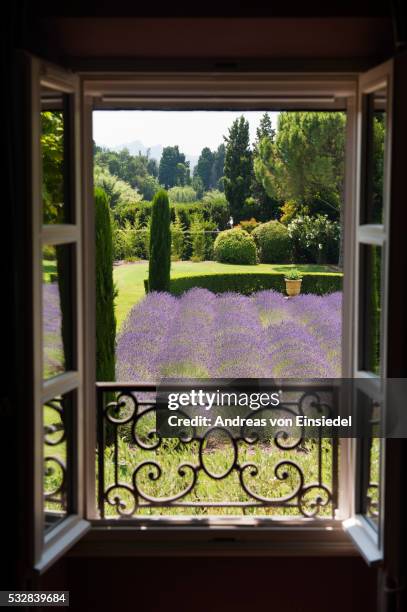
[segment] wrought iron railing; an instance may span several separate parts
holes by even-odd
[[[337,506],[339,440],[333,438],[305,439],[303,430],[295,439],[277,434],[270,440],[251,439],[243,431],[233,436],[216,428],[209,428],[204,434],[195,432],[181,439],[162,438],[156,431],[156,414],[162,408],[156,404],[156,387],[152,384],[97,383],[98,405],[97,498],[100,518],[131,518],[148,515],[189,515],[236,514],[332,518]],[[283,400],[278,409],[301,415],[307,406],[329,411],[337,400],[336,390],[328,385],[311,386],[301,390],[287,380],[282,389]]]
[[[69,434],[69,422],[67,404],[70,400],[65,396],[58,396],[46,402],[43,407],[43,438],[44,464],[43,489],[45,529],[49,528],[66,515],[68,506],[67,494],[69,473],[67,462],[67,438]]]

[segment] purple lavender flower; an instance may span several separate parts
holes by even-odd
[[[43,283],[43,357],[44,361],[43,366],[43,375],[45,379],[65,371],[65,362],[63,350],[62,333],[61,324],[62,320],[61,311],[59,289],[57,281],[52,283]]]
[[[289,300],[275,291],[262,291],[249,297],[234,293],[214,294],[207,290],[196,288],[177,298],[165,293],[151,293],[132,309],[118,338],[116,379],[124,381],[158,380],[162,377],[232,378],[239,377],[286,377],[303,378],[336,377],[341,376],[341,293],[323,296],[303,295]]]

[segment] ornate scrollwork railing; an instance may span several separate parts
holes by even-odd
[[[44,436],[44,501],[46,512],[54,511],[54,514],[60,515],[66,513],[67,507],[67,479],[66,456],[66,443],[67,439],[65,421],[65,398],[61,396],[48,401],[44,405],[44,424],[43,428]]]
[[[164,408],[156,404],[156,387],[151,384],[98,383],[98,458],[97,463],[98,507],[101,518],[125,518],[154,514],[250,514],[295,516],[308,518],[333,517],[337,502],[338,476],[338,440],[334,438],[305,439],[303,428],[294,436],[287,437],[282,431],[278,432],[270,439],[260,439],[245,426],[232,433],[224,427],[212,427],[203,432],[193,428],[183,432],[181,438],[163,438],[156,432],[156,414]],[[318,413],[329,413],[336,398],[334,390],[328,386],[318,386],[300,390],[287,381],[282,391],[287,396],[277,409],[294,414],[306,414],[309,409]]]

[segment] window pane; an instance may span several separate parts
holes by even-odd
[[[74,326],[72,300],[72,275],[74,251],[74,245],[62,245],[54,246],[48,245],[43,248],[43,311],[42,315],[43,327],[43,376],[46,380],[67,370],[74,369],[73,356],[73,330]]]
[[[363,419],[366,425],[362,425],[363,431],[370,432],[370,436],[364,437],[359,440],[359,451],[360,489],[360,512],[368,518],[373,525],[377,528],[379,523],[380,501],[380,466],[381,448],[380,429],[381,407],[379,403],[359,390],[358,395],[358,402],[357,406],[359,419]]]
[[[47,533],[68,515],[71,500],[69,498],[69,482],[72,472],[70,461],[70,454],[71,448],[70,441],[72,432],[73,394],[69,393],[55,398],[45,403],[43,407],[44,449],[44,478],[43,482],[44,504],[44,528]]]
[[[70,148],[71,144],[69,114],[70,96],[54,90],[43,88],[41,95],[41,132],[43,221],[44,224],[66,223],[74,222],[73,215],[71,180]]]
[[[359,315],[360,327],[359,350],[359,369],[380,375],[381,345],[381,270],[382,250],[380,246],[370,245],[361,245],[360,250],[360,294]]]
[[[366,122],[365,129],[365,157],[364,180],[362,186],[363,192],[361,218],[361,223],[372,224],[382,224],[384,211],[383,200],[383,184],[385,161],[386,117],[387,93],[386,88],[365,96],[365,107]]]

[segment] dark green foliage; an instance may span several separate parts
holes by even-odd
[[[170,204],[171,219],[174,223],[177,214],[185,228],[189,228],[192,214],[200,213],[206,221],[213,221],[220,230],[226,227],[230,216],[230,212],[228,204],[223,193],[215,190],[206,193],[201,201],[182,203],[175,202]],[[141,226],[145,226],[151,218],[152,206],[152,202],[141,201],[116,207],[113,211],[115,221],[119,227],[124,227],[127,220],[134,225],[137,219]]]
[[[271,289],[285,294],[285,288],[284,273],[231,273],[227,274],[219,274],[181,277],[171,279],[171,285],[170,290],[173,295],[180,295],[191,288],[198,287],[205,288],[215,293],[232,292],[236,292],[248,295],[261,290]],[[342,290],[342,274],[338,273],[304,273],[302,282],[301,293],[310,294],[323,295]]]
[[[256,149],[256,145],[259,143],[262,138],[267,137],[273,141],[275,136],[275,131],[272,126],[270,115],[266,111],[263,115],[260,120],[259,126],[256,131],[256,141],[254,145],[254,149]]]
[[[197,164],[194,169],[194,176],[199,176],[203,184],[204,190],[209,190],[211,187],[212,169],[214,161],[214,155],[211,150],[206,146],[201,152]]]
[[[133,189],[137,189],[145,199],[151,199],[159,188],[159,184],[157,180],[158,170],[157,161],[144,154],[132,155],[126,148],[119,151],[113,151],[106,148],[96,147],[94,161],[96,167],[107,169],[110,174],[129,184]]]
[[[265,221],[278,218],[279,214],[279,201],[269,196],[266,191],[261,181],[253,171],[251,190],[251,194],[255,203],[253,210],[249,215],[254,216],[261,221]],[[267,139],[270,143],[274,143],[275,134],[275,130],[273,129],[270,117],[268,113],[264,113],[260,121],[259,126],[256,131],[256,140],[253,145],[253,165],[256,166],[256,159],[259,154],[260,140]]]
[[[230,217],[230,208],[225,196],[221,191],[217,190],[207,191],[202,200],[202,210],[205,220],[213,222],[219,230],[226,228]]]
[[[221,144],[216,151],[211,151],[207,146],[202,150],[193,174],[193,185],[195,181],[197,191],[202,192],[207,191],[213,189],[223,191],[223,181],[225,157],[225,145]]]
[[[41,113],[41,139],[42,161],[42,192],[44,223],[52,223],[65,221],[64,216],[66,212],[64,206],[64,129],[63,116],[61,111],[45,111]]]
[[[177,185],[184,185],[189,183],[189,162],[186,161],[184,154],[180,152],[178,146],[169,146],[164,148],[162,154],[159,165],[158,176],[159,181],[166,189]]]
[[[225,145],[222,143],[214,153],[214,157],[211,174],[211,187],[220,191],[224,191],[224,179],[223,181],[224,173],[224,169],[226,149]]]
[[[160,190],[155,196],[153,201],[151,221],[150,240],[149,277],[149,291],[169,291],[170,283],[171,250],[170,209],[168,195],[165,190]]]
[[[364,298],[363,309],[366,319],[364,339],[365,368],[370,371],[376,374],[380,374],[380,354],[381,350],[380,333],[381,297],[381,275],[382,255],[380,246],[369,245],[364,247],[362,253],[361,262],[364,269],[364,276],[367,282]]]
[[[243,230],[236,228],[235,229],[227,230],[219,234],[215,241],[214,248],[214,254],[215,260],[223,263],[246,264],[253,265],[257,263],[256,246],[253,237]]]
[[[242,116],[233,122],[227,138],[225,136],[226,146],[224,173],[224,186],[225,194],[230,206],[231,212],[235,222],[241,221],[242,216],[242,210],[246,200],[250,195],[250,191],[252,180],[252,154],[250,149],[249,136],[249,122]]]
[[[259,225],[251,234],[255,240],[258,250],[260,261],[263,263],[289,263],[291,256],[291,243],[288,231],[284,225],[277,221],[272,221]]]
[[[116,334],[115,301],[116,293],[113,280],[113,255],[112,236],[108,200],[103,190],[96,188],[95,193],[95,218],[96,240],[96,378],[100,381],[115,381],[115,342]]]
[[[298,263],[304,262],[309,263],[331,263],[335,264],[338,262],[340,234],[340,226],[338,222],[330,220],[327,216],[318,214],[314,218],[307,215],[298,215],[289,223],[287,227],[290,237],[292,246],[293,260]]]

